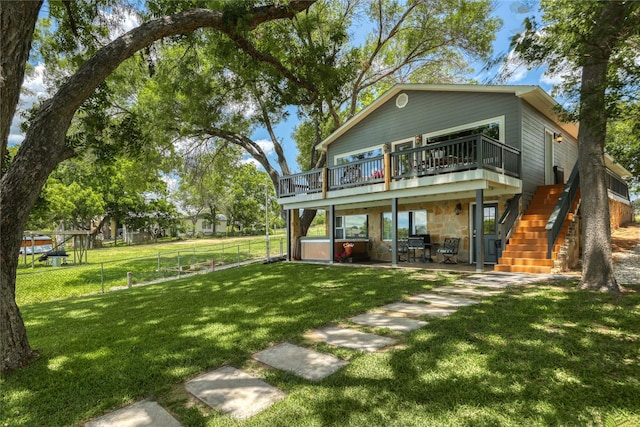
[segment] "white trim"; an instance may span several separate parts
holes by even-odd
[[[392,142],[391,143],[391,148],[392,152],[396,152],[396,146],[410,142],[411,144],[412,142],[412,148],[415,148],[415,138],[413,137],[408,137],[410,138],[406,138]]]
[[[550,129],[545,127],[543,161],[544,179],[545,185],[550,185],[555,184],[555,178],[553,168],[555,161],[555,150],[554,131]],[[550,153],[550,159],[547,157]]]
[[[334,155],[334,160],[333,165],[338,165],[337,159],[341,158],[351,156],[368,152],[374,151],[377,149],[381,150],[382,154],[384,152],[383,145],[385,144],[380,144],[378,145],[369,147],[362,149],[356,150],[349,152]]]
[[[505,139],[505,115],[495,117],[465,124],[449,128],[427,133],[423,134],[423,141],[430,137],[434,137],[458,132],[497,122],[499,123],[499,141],[504,143]]]
[[[396,98],[396,102],[395,103],[397,108],[401,109],[405,107],[408,103],[409,100],[408,95],[406,92],[401,92],[403,93],[398,94]]]
[[[608,197],[613,200],[627,205],[632,206],[632,204],[630,200],[626,199],[619,195],[614,193],[610,190],[608,190]]]

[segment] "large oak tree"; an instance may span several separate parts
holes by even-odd
[[[232,36],[248,31],[269,20],[291,17],[310,6],[316,0],[292,0],[284,4],[253,7],[246,2],[226,3],[226,11],[203,9],[191,9],[147,21],[99,49],[72,74],[66,80],[52,97],[42,103],[33,119],[18,152],[4,173],[0,179],[0,371],[12,369],[28,362],[35,355],[28,342],[25,326],[15,299],[16,270],[22,234],[29,215],[49,175],[59,163],[74,156],[77,151],[67,140],[67,131],[76,112],[98,87],[124,60],[161,38],[181,34],[188,34],[205,27]],[[8,142],[9,126],[15,113],[36,23],[43,1],[1,1],[0,6],[0,45],[2,73],[0,82],[0,145],[2,149],[0,160],[3,163]]]
[[[635,99],[640,82],[640,67],[637,59],[640,52],[640,1],[603,1],[543,0],[540,5],[543,12],[542,25],[537,25],[534,20],[526,20],[527,29],[515,42],[516,51],[530,64],[548,66],[551,73],[560,73],[563,77],[562,89],[575,100],[575,109],[569,112],[568,118],[580,121],[578,138],[583,247],[582,289],[620,292],[614,275],[612,259],[608,191],[605,179],[606,171],[604,155],[608,120],[617,115],[619,103]]]

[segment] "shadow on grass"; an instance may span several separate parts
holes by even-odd
[[[42,351],[42,357],[31,366],[7,376],[0,385],[2,396],[0,426],[73,425],[145,397],[168,403],[184,426],[225,425],[339,426],[524,425],[635,425],[640,419],[640,333],[640,293],[631,293],[620,297],[574,291],[571,283],[513,289],[506,294],[485,299],[478,305],[461,308],[450,317],[430,320],[428,326],[400,338],[402,343],[391,351],[368,354],[342,349],[323,349],[349,360],[349,365],[322,381],[313,383],[282,371],[266,370],[267,381],[285,391],[288,397],[259,415],[241,423],[190,407],[171,394],[184,380],[223,365],[242,367],[253,353],[280,341],[299,341],[305,331],[335,322],[443,283],[412,280],[409,273],[394,270],[286,264],[256,265],[100,296],[29,306],[23,310],[32,345]]]
[[[407,273],[371,269],[281,264],[257,265],[114,293],[26,306],[23,313],[32,346],[41,351],[41,357],[30,366],[6,376],[2,382],[0,425],[22,426],[73,425],[142,398],[156,398],[188,378],[225,364],[240,366],[255,352],[280,341],[298,338],[306,331],[392,301],[407,293],[429,288],[433,283],[411,280]]]
[[[313,393],[312,405],[303,411],[314,414],[316,425],[396,425],[400,426],[463,425],[640,425],[640,337],[638,329],[640,322],[640,294],[636,293],[620,297],[574,291],[570,288],[545,288],[515,289],[505,296],[494,297],[478,305],[462,308],[449,318],[432,320],[429,325],[409,335],[402,348],[383,354],[355,356],[341,373],[328,379],[312,391],[291,387],[291,398],[299,393]],[[291,418],[295,410],[303,410],[293,406],[268,414],[270,421]],[[287,382],[276,373],[274,382],[284,388]],[[255,419],[257,426],[265,420]]]

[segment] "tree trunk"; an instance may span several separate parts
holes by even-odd
[[[0,180],[0,258],[0,320],[0,371],[5,371],[22,365],[30,360],[34,353],[30,348],[24,324],[15,300],[16,271],[22,234],[29,215],[49,175],[58,164],[74,155],[74,150],[66,145],[65,137],[75,112],[103,81],[125,60],[141,49],[162,38],[173,35],[190,33],[199,28],[208,27],[227,33],[234,32],[237,17],[228,18],[222,13],[204,9],[194,9],[147,22],[125,34],[102,48],[62,85],[56,94],[41,105],[12,164]],[[247,28],[254,28],[262,22],[292,16],[297,12],[307,8],[316,0],[296,0],[285,6],[267,6],[254,8],[249,16],[250,21],[245,23]],[[2,4],[2,40],[13,40],[25,34],[25,27],[34,23],[17,21],[10,25],[11,19],[5,15],[10,8]],[[28,56],[29,43],[21,45],[23,55]],[[8,100],[3,97],[0,101],[3,111]],[[6,81],[5,85],[15,85],[15,81]],[[32,28],[28,34],[30,39],[33,33]],[[12,79],[19,78],[13,74]]]
[[[0,26],[2,33],[0,40],[0,142],[0,171],[4,171],[4,164],[10,127],[19,101],[20,91],[24,78],[25,66],[30,51],[33,33],[42,1],[4,1],[0,2]],[[13,31],[4,31],[9,28]]]
[[[607,73],[610,51],[604,46],[595,45],[591,56],[583,67],[582,73],[580,113],[581,117],[578,139],[579,147],[579,167],[581,191],[581,197],[583,252],[583,263],[581,289],[616,292],[620,291],[613,270],[608,192],[605,179],[606,169],[604,158],[604,150],[607,118],[605,104],[605,92],[607,85]]]
[[[305,209],[300,217],[300,231],[302,236],[306,236],[313,220],[315,218],[317,211],[309,209]]]
[[[21,86],[24,79],[25,64],[28,58],[35,26],[42,1],[23,2],[19,1],[2,1],[0,5],[0,27],[2,33],[0,43],[0,171],[5,172],[5,157],[11,125],[18,104]],[[10,221],[6,221],[3,212],[7,212],[0,204],[0,371],[19,366],[29,361],[36,354],[29,345],[24,324],[15,299],[15,282],[19,251],[24,226],[17,228]],[[4,187],[0,187],[0,198],[3,192]]]

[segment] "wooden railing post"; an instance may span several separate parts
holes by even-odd
[[[327,198],[328,184],[328,169],[327,167],[323,167],[322,172],[322,198],[325,199]]]
[[[384,153],[384,186],[386,192],[390,189],[391,175],[391,154],[387,152],[388,153]]]

